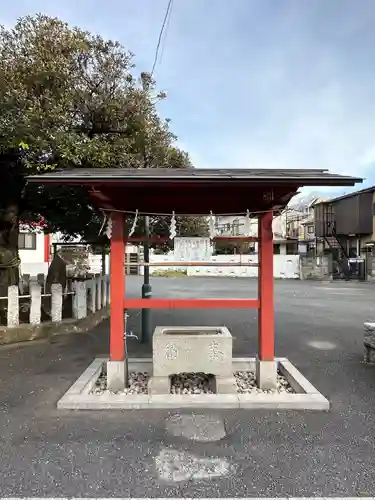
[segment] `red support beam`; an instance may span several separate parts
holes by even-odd
[[[124,338],[124,311],[123,307],[125,292],[125,272],[124,265],[125,253],[124,230],[124,214],[117,212],[111,212],[112,226],[112,230],[110,252],[110,361],[120,361],[124,360],[125,351]]]
[[[250,309],[257,309],[259,306],[259,300],[255,299],[233,299],[229,298],[225,299],[198,299],[180,298],[176,299],[168,298],[151,298],[147,299],[137,298],[131,298],[123,300],[123,307],[126,309],[142,309],[146,308],[157,309],[204,309],[208,308],[217,309]]]
[[[273,211],[268,212],[259,216],[258,230],[259,244],[259,251],[258,293],[259,301],[258,328],[258,340],[259,360],[270,361],[274,359],[274,288],[273,265],[273,238],[272,229]]]

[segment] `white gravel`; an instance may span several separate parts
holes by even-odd
[[[215,383],[214,376],[201,373],[183,373],[171,376],[171,387],[170,394],[177,394],[188,395],[195,394],[214,394]],[[277,389],[265,391],[258,388],[256,384],[255,373],[247,371],[234,372],[235,379],[237,384],[237,392],[240,394],[253,394],[292,393],[294,392],[284,377],[278,374],[277,381]],[[118,394],[148,394],[148,388],[149,374],[146,372],[129,372],[129,388]],[[108,392],[106,380],[106,375],[102,374],[97,381],[92,393],[99,395]]]
[[[277,389],[271,390],[263,390],[258,388],[256,382],[255,373],[247,371],[240,371],[234,373],[237,385],[237,392],[241,394],[257,394],[288,393],[292,393],[294,392],[288,383],[286,379],[282,375],[278,374],[277,377]]]
[[[171,376],[171,394],[214,394],[214,388],[215,384],[213,375],[209,375],[202,373],[182,373]]]
[[[148,388],[149,374],[146,372],[129,372],[129,387],[123,391],[122,391],[117,394],[148,394]],[[107,388],[107,381],[106,374],[101,374],[101,375],[96,383],[95,387],[92,392],[95,394],[102,394],[106,392],[111,392]]]

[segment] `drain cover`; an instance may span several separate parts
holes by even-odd
[[[166,429],[168,433],[176,437],[183,437],[187,439],[198,441],[217,441],[225,437],[225,428],[223,420],[220,417],[208,414],[174,414],[169,417],[166,422]]]

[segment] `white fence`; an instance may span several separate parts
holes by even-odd
[[[38,325],[42,323],[42,300],[46,298],[50,298],[50,318],[52,322],[62,322],[63,304],[64,297],[72,296],[72,317],[76,319],[81,319],[92,313],[105,307],[109,304],[109,276],[101,276],[85,281],[73,281],[70,288],[63,291],[61,284],[53,284],[51,287],[51,293],[43,293],[43,288],[39,283],[31,281],[29,288],[29,294],[19,294],[19,290],[17,286],[12,286],[8,287],[8,293],[6,297],[0,297],[0,300],[6,301],[6,325],[2,326],[13,327],[17,327],[20,323],[20,312],[29,311],[29,324]]]
[[[214,263],[217,262],[217,266],[203,267],[170,266],[166,267],[150,267],[150,274],[163,270],[178,270],[186,272],[188,276],[221,276],[244,277],[254,278],[258,276],[258,267],[235,266],[231,267],[221,267],[219,263],[229,262],[242,264],[249,263],[258,264],[258,254],[252,255],[221,255],[211,256],[203,260]],[[300,255],[274,255],[274,278],[281,279],[300,279]],[[150,255],[150,262],[160,262],[177,261],[176,256],[172,253],[165,255]],[[143,274],[143,267],[140,267],[140,273]]]

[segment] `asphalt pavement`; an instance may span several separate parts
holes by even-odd
[[[81,412],[56,410],[56,402],[96,356],[108,354],[108,322],[103,323],[87,334],[63,335],[51,343],[45,341],[0,348],[0,496],[57,497],[203,497],[375,496],[374,453],[375,367],[363,364],[363,322],[375,319],[375,286],[369,284],[278,281],[276,285],[276,355],[288,357],[331,402],[330,412],[294,411],[261,411],[231,410],[199,412],[183,411],[119,411]],[[152,312],[153,325],[227,325],[234,336],[234,353],[238,356],[255,356],[257,348],[257,318],[254,310],[168,310]],[[224,278],[154,278],[152,282],[155,297],[255,297],[257,282],[247,279]],[[201,440],[198,433],[191,432],[192,418],[212,429],[212,441]],[[140,278],[127,279],[127,293],[131,296],[140,296]],[[151,349],[131,340],[130,351],[133,355],[148,356]],[[133,311],[128,328],[139,335],[140,313]]]

